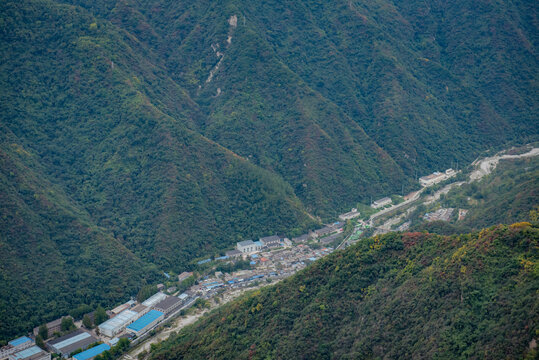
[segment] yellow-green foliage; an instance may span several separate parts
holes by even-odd
[[[442,358],[463,359],[476,354],[488,354],[487,358],[522,358],[527,354],[529,342],[536,337],[539,321],[538,279],[537,266],[539,259],[539,228],[532,225],[507,227],[502,225],[470,234],[452,237],[418,233],[387,234],[363,241],[348,249],[316,262],[291,278],[271,287],[263,289],[257,294],[215,310],[210,316],[162,344],[152,355],[151,359],[203,358],[218,351],[220,357],[237,359],[296,358],[430,358],[432,353]]]

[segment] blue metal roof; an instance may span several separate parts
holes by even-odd
[[[197,262],[197,264],[200,264],[198,265],[202,264],[207,263],[211,261],[211,258],[203,260]]]
[[[106,344],[101,344],[92,348],[77,354],[72,357],[76,360],[86,360],[96,356],[102,353],[107,350],[110,350],[110,346]]]
[[[163,316],[163,313],[159,311],[155,310],[152,310],[146,314],[128,326],[126,327],[136,332],[138,332],[160,317]]]
[[[9,344],[13,346],[15,346],[14,347],[29,341],[32,342],[33,342],[33,340],[25,336],[18,338],[13,340],[8,343]]]

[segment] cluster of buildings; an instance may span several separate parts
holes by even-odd
[[[248,270],[241,270],[230,273],[225,273],[217,272],[212,276],[206,276],[200,280],[198,284],[192,286],[186,293],[209,299],[219,293],[250,286],[261,280],[270,279],[278,280],[289,276],[302,269],[312,262],[332,252],[333,248],[323,248],[315,250],[304,244],[298,244],[297,246],[285,247],[278,249],[268,249],[262,252],[254,252],[246,255],[247,258],[251,260],[252,268]]]
[[[117,344],[122,337],[133,339],[143,335],[157,326],[160,322],[179,311],[181,307],[190,301],[189,296],[185,293],[178,296],[172,296],[158,292],[140,304],[133,300],[127,302],[107,312],[109,319],[98,325],[96,329],[92,330],[80,328],[60,336],[63,317],[45,324],[51,339],[45,339],[45,351],[37,346],[32,338],[26,336],[10,341],[7,346],[0,348],[0,360],[51,360],[51,354],[59,354],[62,358],[78,360],[90,360]],[[32,333],[34,338],[40,333],[37,326]],[[192,273],[185,273],[180,275],[184,277],[192,276]]]
[[[261,238],[256,241],[249,240],[236,243],[235,249],[213,260],[232,260],[238,256],[251,261],[252,269],[223,274],[218,272],[212,277],[207,276],[184,293],[177,296],[168,295],[160,291],[141,303],[131,300],[107,312],[109,319],[98,325],[95,330],[78,329],[60,337],[63,317],[45,324],[49,334],[57,337],[45,341],[46,351],[37,346],[31,337],[23,337],[10,341],[7,346],[0,348],[0,360],[51,360],[51,353],[58,354],[63,358],[71,358],[75,360],[90,360],[117,344],[122,337],[129,338],[141,337],[153,329],[164,320],[190,305],[200,296],[208,298],[224,290],[248,286],[263,279],[280,279],[291,275],[313,261],[332,252],[334,248],[328,247],[317,250],[311,249],[306,243],[310,240],[316,240],[321,244],[328,244],[342,235],[344,222],[336,222],[290,240],[276,235]],[[361,216],[356,208],[338,217],[343,221]],[[193,272],[184,272],[177,276],[180,283],[193,276]],[[33,329],[34,339],[39,333],[39,326]],[[198,263],[205,263],[212,259],[206,259]]]
[[[160,322],[174,313],[177,312],[187,299],[187,296],[182,296],[183,294],[179,297],[167,295],[161,292],[159,292],[139,304],[132,300],[112,310],[114,316],[98,326],[100,334],[112,338],[114,343],[116,342],[120,333],[128,336],[139,336],[151,330]]]
[[[419,182],[423,187],[427,187],[431,186],[448,179],[453,176],[456,175],[456,171],[453,169],[449,168],[444,172],[435,172],[429,175],[419,178]]]
[[[24,336],[11,341],[5,346],[0,349],[0,360],[51,360],[51,354],[39,348],[31,338]]]
[[[317,240],[322,244],[328,244],[337,239],[342,234],[344,227],[344,222],[334,222],[336,223],[329,224],[321,228],[302,235],[291,240],[286,238],[275,235],[261,238],[257,241],[248,240],[239,242],[236,245],[236,249],[226,253],[226,257],[229,258],[240,256],[246,257],[246,255],[273,250],[279,248],[289,248],[294,244],[305,243],[311,240]],[[353,208],[351,212],[340,215],[347,219],[359,216],[358,210]]]
[[[426,213],[423,218],[427,221],[429,222],[434,221],[449,221],[455,209],[453,208],[441,208],[433,212],[427,213]]]
[[[63,358],[69,358],[72,353],[80,349],[88,349],[71,356],[75,360],[89,360],[107,350],[110,350],[110,346],[103,343],[99,343],[98,339],[89,333],[79,329],[74,332],[47,342],[46,346],[49,351],[45,351],[35,344],[34,340],[25,336],[10,341],[7,346],[0,348],[0,360],[51,360],[51,353],[59,354]],[[96,346],[90,347],[93,343]]]
[[[227,253],[227,256],[235,256],[243,254],[247,254],[262,251],[262,249],[269,249],[281,247],[286,246],[291,246],[292,244],[290,240],[286,238],[282,238],[276,235],[271,236],[263,237],[256,241],[249,240],[238,242],[236,248],[237,252],[233,251]]]

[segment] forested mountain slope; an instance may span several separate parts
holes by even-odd
[[[275,233],[298,234],[360,202],[415,187],[414,176],[451,166],[451,162],[472,160],[480,150],[510,142],[526,142],[537,138],[537,41],[536,6],[530,1],[476,4],[470,1],[440,2],[281,1],[249,2],[238,1],[88,0],[21,0],[0,3],[0,119],[2,134],[0,149],[3,159],[0,208],[14,220],[1,223],[1,247],[19,249],[8,260],[28,269],[28,276],[40,278],[32,259],[21,255],[35,247],[17,227],[47,228],[48,236],[64,238],[66,243],[80,242],[93,257],[94,241],[107,240],[112,260],[125,251],[132,260],[132,279],[140,280],[146,265],[179,271],[196,258],[224,251],[239,240]],[[58,195],[48,198],[57,219],[48,218],[42,204],[20,189],[28,177],[36,193],[53,191]],[[60,209],[72,215],[74,223],[86,223],[100,230],[92,239],[71,231]],[[49,261],[76,264],[77,255],[66,252]],[[2,287],[10,287],[14,278],[2,268]],[[29,311],[18,287],[13,302]],[[61,281],[72,269],[66,266],[50,281]],[[63,295],[44,289],[52,305]],[[95,284],[86,286],[82,281],[74,291],[98,290]],[[79,296],[65,300],[65,307],[81,304]],[[20,178],[10,178],[8,168],[20,169]],[[26,297],[37,296],[40,287],[29,287]],[[104,289],[97,292],[126,296]],[[81,271],[97,265],[88,263]]]
[[[528,223],[518,223],[510,226],[502,225],[470,234],[449,237],[423,233],[391,233],[362,241],[346,250],[337,252],[316,262],[304,270],[274,286],[263,288],[215,310],[208,316],[163,343],[153,352],[152,359],[295,359],[299,358],[328,359],[332,358],[347,359],[395,358],[438,359],[501,358],[518,359],[529,353],[529,342],[536,337],[539,324],[539,302],[536,295],[539,288],[537,268],[538,264],[539,228]]]
[[[364,201],[410,185],[406,177],[449,166],[457,160],[472,160],[477,150],[510,140],[526,141],[537,137],[537,72],[535,7],[532,1],[486,4],[460,0],[452,3],[415,1],[405,2],[380,1],[267,1],[260,3],[233,1],[123,1],[96,6],[94,1],[72,0],[77,4],[127,30],[157,53],[170,77],[186,90],[205,115],[199,118],[198,128],[200,132],[257,164],[279,173],[314,212],[324,214],[349,201],[350,194]]]
[[[129,295],[137,292],[143,279],[152,282],[159,278],[156,267],[140,260],[109,232],[95,225],[88,213],[79,207],[57,186],[47,181],[42,167],[37,161],[37,156],[20,145],[13,136],[7,136],[9,130],[0,125],[1,137],[5,145],[0,148],[0,212],[0,251],[2,255],[0,265],[0,338],[4,339],[19,333],[25,333],[39,323],[52,320],[60,314],[65,314],[80,304],[100,304],[112,306],[120,299],[128,299]]]
[[[157,264],[160,269],[182,270],[192,259],[231,248],[236,240],[279,232],[298,232],[315,223],[288,185],[276,175],[258,167],[191,129],[198,110],[185,93],[154,66],[133,38],[109,25],[96,25],[95,19],[84,10],[47,1],[2,4],[2,61],[0,75],[1,152],[2,156],[1,208],[3,217],[0,236],[3,258],[1,270],[2,303],[0,308],[2,336],[6,338],[66,312],[82,303],[110,305],[135,294],[144,278],[155,278],[156,269],[147,272],[146,264]]]

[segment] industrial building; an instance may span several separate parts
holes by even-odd
[[[87,360],[91,359],[105,351],[110,350],[110,346],[106,344],[101,344],[87,350],[77,354],[73,356],[73,359],[78,360]]]
[[[76,350],[80,349],[84,349],[91,345],[99,340],[93,336],[89,333],[80,329],[71,333],[50,341],[47,343],[47,347],[51,352],[61,354],[65,358],[69,357],[70,354]]]
[[[126,326],[130,324],[138,318],[139,314],[129,309],[122,312],[115,317],[108,320],[98,326],[100,333],[104,335],[112,338],[118,333],[124,330]]]
[[[161,320],[164,318],[164,313],[156,310],[152,310],[146,314],[128,326],[127,325],[127,330],[135,335],[140,335],[144,333],[150,329]]]
[[[163,313],[167,316],[172,313],[179,308],[182,303],[182,302],[178,297],[172,296],[168,296],[168,297],[157,304],[153,307],[154,309]]]
[[[384,197],[373,202],[371,206],[371,207],[376,208],[378,208],[383,207],[392,203],[392,202],[391,198],[387,197]]]
[[[234,250],[228,251],[224,254],[230,258],[235,258],[233,257],[241,256],[242,254],[242,252],[236,249]]]
[[[339,219],[342,221],[353,219],[360,216],[361,215],[360,212],[357,211],[357,208],[352,208],[351,211],[343,214],[339,215]]]
[[[53,334],[61,331],[61,324],[62,320],[64,317],[57,319],[45,324],[47,328],[48,332],[48,336],[49,338],[53,336]],[[36,337],[39,333],[39,327],[37,327],[33,329],[33,332]],[[71,318],[71,315],[66,317]]]
[[[9,356],[9,360],[51,360],[51,354],[34,345],[34,346],[28,348],[10,355]]]
[[[115,316],[122,312],[123,311],[132,307],[135,303],[133,300],[131,300],[111,310],[111,313]]]
[[[141,304],[149,308],[153,307],[155,305],[163,300],[167,298],[167,295],[163,293],[159,292],[158,292],[143,302]]]
[[[292,239],[292,242],[296,243],[300,243],[307,242],[309,240],[309,236],[308,234],[304,234],[302,235]]]
[[[267,247],[271,247],[280,246],[281,244],[281,240],[279,236],[274,235],[272,236],[264,237],[259,240],[262,245],[263,246]]]
[[[34,346],[34,341],[26,336],[21,337],[8,342],[8,344],[0,349],[0,360],[7,359],[10,355],[28,348]]]
[[[131,307],[131,311],[133,311],[139,314],[139,317],[147,313],[150,309],[150,308],[142,304],[140,304],[136,306],[132,308]]]
[[[317,238],[325,236],[335,232],[342,232],[343,226],[344,228],[344,223],[340,222],[336,222],[334,223],[326,226],[320,229],[318,229],[311,233],[310,236],[314,238]]]
[[[435,172],[431,174],[430,175],[419,178],[419,181],[422,186],[427,187],[433,185],[442,181],[446,179],[447,178],[445,174],[439,172]],[[449,169],[447,170],[451,170],[453,169]]]
[[[238,242],[237,245],[237,250],[245,254],[246,253],[251,253],[260,251],[263,245],[260,241],[254,242],[251,240],[245,240],[247,241]]]

